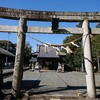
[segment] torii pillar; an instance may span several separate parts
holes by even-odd
[[[86,72],[86,77],[87,91],[88,97],[92,98],[96,98],[96,95],[95,82],[94,69],[92,63],[91,47],[90,40],[89,25],[89,24],[88,20],[84,20],[83,23],[82,27],[83,29],[83,33],[84,31],[83,36],[83,42],[84,56],[84,61]]]
[[[26,31],[26,19],[22,18],[20,18],[18,32],[17,44],[16,53],[15,61],[14,70],[13,78],[12,85],[12,93],[15,98],[17,98],[20,94],[21,85],[23,74],[23,58],[24,54],[25,40],[25,34],[24,34]]]

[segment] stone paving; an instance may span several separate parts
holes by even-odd
[[[57,73],[56,71],[47,71],[35,72],[37,71],[33,72],[28,70],[29,71],[25,71],[23,75],[23,79],[22,83],[23,91],[24,91],[30,95],[54,95],[61,96],[74,97],[78,97],[81,93],[84,96],[86,96],[86,88],[85,73],[78,72],[72,71],[74,72]],[[100,75],[96,74],[95,76],[96,82],[96,89],[97,95],[99,95],[100,97]],[[8,81],[12,81],[12,77],[9,77],[4,79],[4,83],[6,83]]]

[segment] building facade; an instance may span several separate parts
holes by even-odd
[[[37,63],[38,61],[38,65],[40,69],[53,70],[57,70],[60,62],[61,66],[63,62],[62,58],[67,54],[61,53],[61,52],[56,50],[56,49],[51,46],[39,45],[37,45],[37,48],[36,53],[35,51],[32,55],[32,57],[30,61],[33,63]],[[33,58],[33,62],[32,60]],[[35,68],[35,65],[34,66]]]

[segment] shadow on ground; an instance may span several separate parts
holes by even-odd
[[[34,88],[38,88],[40,83],[40,80],[23,80],[22,83],[22,89],[27,89],[25,90],[29,89],[27,90]],[[11,89],[12,87],[12,81],[8,81],[4,83],[3,82],[3,87],[1,88],[6,89]]]
[[[65,93],[69,90],[73,90],[72,91],[81,89],[85,89],[86,91],[86,86],[73,86],[59,87],[51,87],[43,86],[44,88],[40,88],[33,90],[35,89],[31,89],[29,92],[30,95],[37,94],[44,94],[57,92],[56,93],[58,92],[59,93]],[[41,86],[41,87],[42,87],[42,86]]]
[[[44,85],[40,85],[40,80],[23,80],[22,83],[22,93],[26,92],[27,90],[29,95],[35,95],[33,94],[37,95],[41,94],[45,94],[52,93],[50,94],[55,93],[62,93],[62,94],[67,92],[68,94],[68,90],[73,90],[71,91],[77,90],[81,90],[82,89],[86,91],[86,86],[73,86],[59,87],[52,87],[51,85],[51,87]],[[11,92],[12,86],[12,81],[7,81],[9,82],[5,82],[3,85],[3,89],[6,90],[7,88],[10,92],[9,92],[6,94],[5,92],[3,96],[10,95]],[[99,92],[100,87],[96,87],[96,90],[97,88]],[[98,94],[97,97],[100,98],[100,94]]]
[[[25,90],[29,89],[27,90],[34,88],[38,88],[40,83],[40,80],[23,80],[22,83],[22,89],[27,89]]]

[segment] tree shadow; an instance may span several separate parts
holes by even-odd
[[[28,90],[34,88],[38,88],[40,83],[40,80],[23,80],[22,83],[22,89],[24,89]]]
[[[20,93],[21,91],[20,97],[23,97],[23,93],[27,92],[25,91],[29,91],[29,90],[38,88],[40,83],[40,80],[22,80],[21,86],[21,90]],[[2,88],[3,92],[0,93],[0,100],[3,100],[5,98],[9,98],[12,97],[12,91],[11,93],[12,89],[12,81],[8,81],[3,83],[3,87]],[[8,100],[9,99],[7,99],[7,100]]]
[[[99,86],[97,87],[96,88],[97,96],[95,97],[100,98],[100,86]]]
[[[46,85],[40,85],[40,80],[23,80],[22,83],[22,92],[20,93],[23,93],[27,91],[28,91],[29,96],[30,95],[35,95],[33,94],[37,95],[41,94],[45,94],[52,93],[50,94],[57,93],[68,93],[69,91],[80,90],[81,91],[82,89],[83,94],[84,94],[88,93],[86,91],[86,89],[87,91],[86,86],[68,86],[70,85],[63,87],[51,87],[53,86],[50,87]],[[10,89],[8,90],[12,89],[12,81],[7,81],[9,82],[5,82],[3,88],[4,89]],[[100,98],[100,92],[99,94],[100,90],[100,87],[99,86],[95,88],[99,90],[98,91],[97,98]],[[5,93],[3,96],[6,95]]]
[[[70,86],[69,85],[70,89],[74,90],[85,89],[86,89],[86,86]]]
[[[86,86],[73,86],[59,87],[48,87],[47,85],[47,88],[45,88],[34,90],[34,89],[29,91],[29,95],[32,95],[37,94],[35,95],[42,94],[53,93],[57,92],[55,93],[60,93],[63,92],[61,93],[65,92],[65,94],[68,90],[72,91],[74,90],[85,89],[86,91]]]
[[[29,95],[35,95],[33,94],[37,95],[42,94],[46,94],[51,93],[64,91],[68,90],[68,88],[66,87],[59,87],[53,88],[55,87],[51,88],[52,87],[48,88],[50,87],[43,89],[39,89],[35,90],[33,89],[28,92]]]
[[[12,81],[8,81],[4,83],[3,82],[3,87],[1,88],[6,89],[11,89],[12,87]]]
[[[78,90],[82,92],[83,95],[86,95],[87,91],[86,86],[67,86],[65,87],[51,87],[39,89],[34,89],[36,90],[33,89],[28,92],[29,95],[38,95],[49,94],[52,93],[50,94],[55,93],[70,93],[70,91]],[[97,94],[96,97],[99,98],[100,98],[100,94]],[[96,89],[100,89],[100,87],[96,87]]]
[[[39,86],[40,80],[22,80],[21,86],[22,84],[22,89],[24,89],[28,90],[34,88],[38,88]],[[8,81],[4,83],[3,84],[2,90],[3,89],[11,89],[12,87],[12,81]]]

